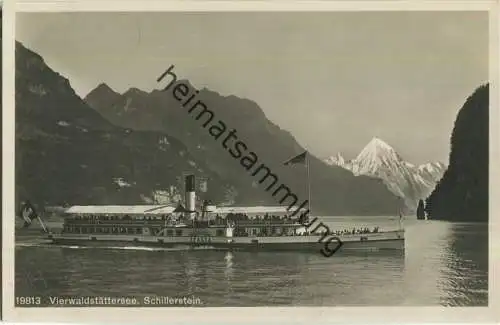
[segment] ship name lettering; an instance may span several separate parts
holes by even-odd
[[[196,243],[204,244],[211,243],[211,237],[208,235],[195,235],[191,237],[191,242]]]

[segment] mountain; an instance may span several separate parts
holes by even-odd
[[[444,173],[446,169],[446,165],[440,162],[431,162],[418,166],[418,171],[423,178],[426,179],[430,180],[435,183],[439,181]]]
[[[85,97],[85,101],[111,123],[131,129],[164,132],[179,139],[196,158],[207,163],[212,169],[243,187],[249,185],[253,188],[263,192],[265,188],[240,165],[239,161],[235,159],[201,127],[200,122],[191,117],[170,92],[156,90],[147,92],[132,88],[123,93],[109,92],[108,87],[100,85]],[[261,108],[253,101],[233,96],[224,96],[205,88],[198,91],[197,99],[203,101],[219,120],[223,121],[230,128],[236,130],[238,138],[243,140],[258,156],[261,161],[279,176],[279,181],[293,189],[301,201],[307,199],[306,168],[302,166],[284,166],[282,162],[306,150],[301,147],[289,132],[282,130],[276,125],[268,120]],[[309,155],[311,187],[312,209],[315,214],[336,215],[383,215],[394,214],[402,204],[401,200],[388,191],[380,180],[367,177],[355,177],[350,173],[341,168],[331,168],[318,158]],[[188,81],[178,79],[177,83]]]
[[[434,190],[426,200],[426,208],[429,218],[454,221],[488,221],[489,183],[489,83],[476,89],[472,95],[468,97],[457,116],[451,136],[451,148],[448,168]]]
[[[337,166],[344,167],[346,163],[346,161],[342,155],[341,153],[337,153],[337,155],[329,157],[328,158],[324,160],[327,165],[333,166]]]
[[[355,176],[366,175],[381,179],[392,193],[404,199],[407,209],[412,212],[416,210],[418,201],[428,196],[444,172],[446,167],[443,163],[435,162],[416,166],[406,161],[397,153],[395,149],[381,139],[375,137],[365,146],[355,159],[351,160],[347,160],[339,153],[335,156],[329,157],[324,161],[331,166],[339,166],[352,172]]]
[[[214,171],[202,160],[195,159],[178,139],[162,133],[150,131],[135,131],[113,125],[85,103],[72,89],[68,80],[48,67],[42,57],[16,42],[16,93],[16,129],[15,133],[16,149],[16,193],[18,201],[28,199],[40,205],[87,204],[142,204],[153,201],[158,194],[163,194],[163,201],[176,201],[181,198],[182,173],[189,172],[211,180],[210,199],[233,204],[239,193],[235,192],[235,186],[221,174]],[[100,91],[109,95],[111,90],[101,87]]]

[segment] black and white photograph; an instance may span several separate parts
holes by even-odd
[[[17,12],[15,18],[15,216],[4,216],[4,222],[15,222],[13,302],[16,309],[39,307],[178,307],[487,307],[491,304],[489,286],[490,186],[490,20],[489,11],[404,11],[280,11],[46,12]]]

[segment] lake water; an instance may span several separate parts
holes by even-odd
[[[146,304],[145,297],[157,296],[175,298],[191,297],[205,306],[442,306],[488,306],[488,225],[407,219],[403,222],[406,230],[405,253],[378,253],[336,254],[327,258],[318,253],[272,252],[230,252],[206,250],[192,251],[165,249],[59,247],[41,243],[34,232],[17,233],[15,259],[16,276],[15,285],[16,296],[41,296],[44,304],[50,305],[49,297],[92,296],[135,297],[140,305]],[[324,217],[320,219],[334,229],[379,225],[383,229],[388,230],[398,228],[397,218],[372,217]]]

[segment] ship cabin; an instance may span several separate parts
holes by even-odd
[[[162,205],[148,205],[122,206],[73,206],[65,210],[65,215],[62,234],[130,235],[141,236],[176,237],[192,236],[201,234],[218,237],[237,237],[288,236],[299,235],[303,226],[298,222],[296,217],[291,217],[287,207],[223,207],[207,206],[203,212],[188,211],[182,208]]]
[[[230,224],[234,229],[234,236],[241,237],[287,236],[299,235],[301,233],[300,229],[305,228],[298,221],[296,216],[291,217],[294,209],[288,211],[286,207],[281,206],[273,207],[255,206],[257,207],[220,207],[208,210],[207,214],[210,224]]]

